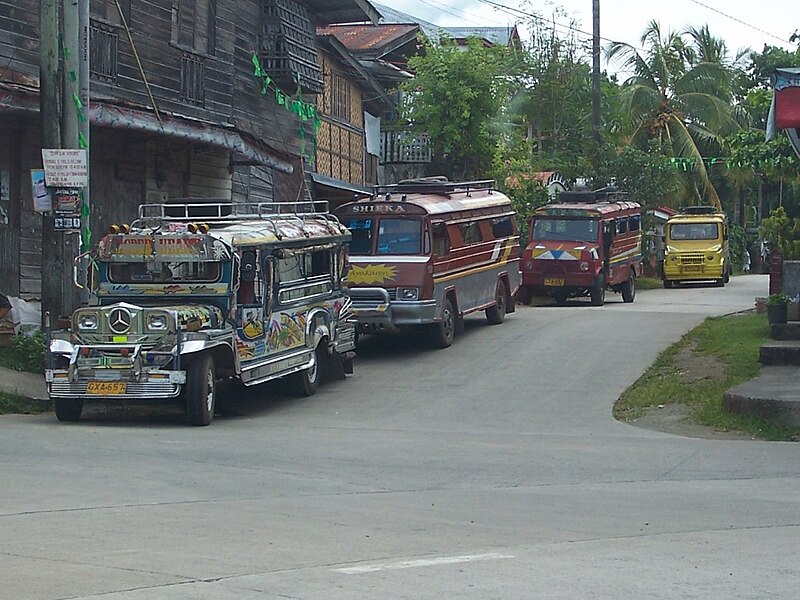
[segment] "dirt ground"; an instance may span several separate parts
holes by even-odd
[[[725,430],[692,422],[689,407],[681,403],[668,403],[652,407],[643,415],[629,422],[632,426],[688,437],[708,439],[743,440],[753,440],[752,435],[739,431]],[[683,348],[674,360],[682,380],[687,383],[697,382],[703,380],[718,380],[725,376],[726,366],[714,357],[695,352],[695,345]]]

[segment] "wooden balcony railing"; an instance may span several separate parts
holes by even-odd
[[[394,131],[382,130],[381,135],[381,164],[425,164],[431,162],[431,145],[427,134],[416,136],[407,131]]]

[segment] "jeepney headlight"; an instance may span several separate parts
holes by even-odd
[[[398,288],[397,299],[400,300],[404,300],[413,301],[418,299],[419,295],[419,288]]]
[[[583,271],[588,271],[589,269],[589,263],[585,261],[584,261],[580,263],[580,270]]]
[[[161,314],[157,313],[148,315],[147,320],[147,329],[153,331],[163,331],[167,329],[168,321],[166,314]]]
[[[533,270],[533,264],[532,260],[527,260],[524,265],[526,270],[531,271],[529,270]]]
[[[712,255],[708,255],[707,258],[708,261],[712,261],[714,260],[714,256]]]
[[[677,261],[677,256],[673,255],[670,258],[670,260],[674,262]]]
[[[98,326],[98,315],[95,313],[85,313],[78,316],[78,329],[84,331],[90,331],[97,330]]]

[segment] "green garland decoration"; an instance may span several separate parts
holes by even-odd
[[[294,97],[290,96],[281,90],[264,70],[257,54],[253,52],[251,60],[254,68],[254,75],[261,80],[261,95],[267,95],[271,88],[278,105],[283,107],[298,117],[299,123],[298,133],[300,140],[300,148],[301,154],[309,164],[313,164],[317,149],[317,135],[321,126],[321,121],[315,104],[304,102],[300,97],[301,93],[299,83]],[[312,145],[310,154],[307,153],[307,127],[310,123],[312,131],[311,140]]]
[[[80,208],[81,226],[80,237],[81,235],[81,251],[85,253],[89,249],[92,238],[89,220],[90,218],[90,210],[83,189],[80,190],[80,200],[81,204]],[[75,71],[72,70],[67,73],[67,78],[72,86],[72,92],[71,96],[78,118],[81,123],[86,123],[88,119],[85,108],[87,108],[82,102],[76,90],[78,78]],[[79,131],[78,136],[78,145],[79,149],[89,150],[89,143],[84,134]],[[64,46],[64,56],[67,62],[71,54],[70,48]]]

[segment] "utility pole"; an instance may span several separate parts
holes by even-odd
[[[43,148],[61,148],[60,130],[59,92],[58,69],[59,63],[58,50],[59,46],[58,7],[58,0],[40,0],[39,24],[40,40],[40,108],[41,144]],[[56,318],[62,314],[63,282],[63,273],[66,269],[62,249],[62,235],[54,231],[54,220],[50,214],[44,214],[42,229],[42,262],[41,275],[42,297],[42,320],[47,311]]]
[[[592,0],[593,4],[593,47],[592,56],[593,60],[592,81],[592,115],[593,137],[595,144],[595,152],[599,153],[600,148],[601,112],[600,77],[600,11],[599,0]]]
[[[79,14],[79,46],[80,50],[79,67],[79,95],[82,107],[82,117],[79,123],[79,146],[86,149],[87,167],[89,171],[89,182],[91,181],[90,143],[90,0],[78,0]],[[81,236],[82,243],[81,252],[88,251],[91,240],[90,219],[90,183],[88,183],[83,192],[83,199],[81,209],[81,223],[82,227]]]

